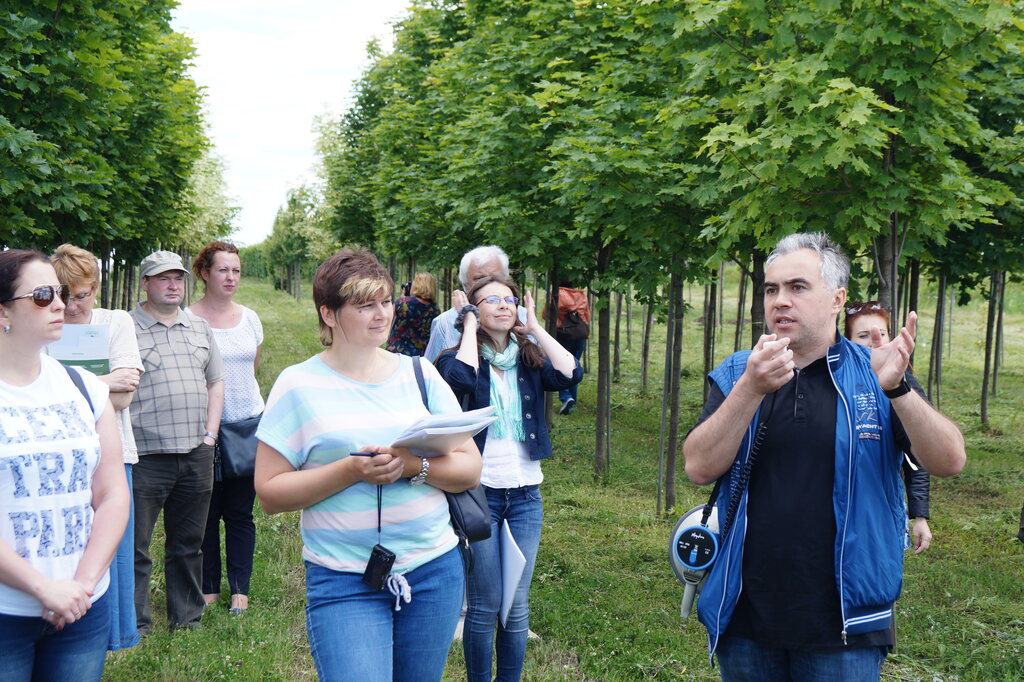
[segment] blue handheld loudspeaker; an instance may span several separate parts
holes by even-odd
[[[717,557],[719,549],[718,533],[719,529],[717,504],[712,510],[706,526],[701,524],[704,504],[690,510],[679,519],[673,529],[669,552],[670,562],[676,575],[685,585],[683,599],[681,605],[681,618],[687,619],[691,611],[695,597],[699,592],[707,572]]]

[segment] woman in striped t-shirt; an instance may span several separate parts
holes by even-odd
[[[440,680],[458,618],[464,587],[463,568],[443,491],[459,492],[477,484],[482,463],[474,442],[427,460],[389,445],[406,426],[427,413],[417,386],[411,358],[383,351],[392,323],[394,282],[369,252],[342,249],[318,267],[313,286],[325,351],[282,372],[272,389],[259,429],[255,486],[265,512],[300,511],[307,584],[307,629],[313,658],[322,679],[397,680]],[[431,413],[456,413],[461,411],[454,395],[432,366],[423,365]],[[362,580],[377,544],[395,554],[384,589],[374,589]]]

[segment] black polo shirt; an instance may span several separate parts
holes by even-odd
[[[837,394],[824,357],[795,372],[794,377],[784,386],[764,399],[760,418],[768,423],[766,434],[751,469],[742,570],[743,586],[726,635],[748,638],[766,647],[793,649],[826,649],[843,647],[841,610],[835,575],[836,528],[833,501]],[[888,630],[847,636],[847,647],[894,645],[892,633]],[[713,383],[698,425],[710,416],[724,400],[723,392]],[[909,451],[910,443],[893,411],[893,424],[897,447]],[[728,504],[721,499],[720,509]]]

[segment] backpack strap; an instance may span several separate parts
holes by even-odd
[[[86,400],[91,411],[95,413],[94,407],[81,376],[77,371],[72,370],[70,366],[62,365],[75,385]]]

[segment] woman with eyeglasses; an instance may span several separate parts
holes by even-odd
[[[68,290],[59,280],[47,257],[36,251],[10,250],[0,253],[0,429],[4,443],[0,453],[0,669],[5,680],[100,680],[105,660],[110,624],[108,568],[126,528],[129,500],[117,424],[108,397],[108,386],[86,371],[65,367],[42,352],[46,345],[61,338]]]
[[[108,372],[97,377],[107,385],[121,440],[123,462],[129,489],[132,485],[132,465],[138,462],[138,454],[132,429],[129,407],[143,369],[132,320],[126,311],[95,308],[100,281],[97,259],[91,252],[70,244],[63,244],[54,251],[51,260],[59,281],[68,288],[69,298],[64,311],[64,324],[101,325],[106,326],[108,343]],[[134,601],[134,509],[130,500],[128,524],[110,568],[111,581],[107,600],[111,610],[111,626],[108,650],[115,651],[134,646],[139,642]]]
[[[911,535],[916,554],[920,554],[929,548],[933,538],[928,522],[929,516],[930,475],[907,454],[902,465],[907,498],[909,517],[913,519]],[[858,344],[874,348],[889,342],[890,319],[887,311],[878,301],[852,302],[847,303],[845,321],[845,336]],[[906,373],[907,382],[916,390],[923,391],[909,370]],[[873,340],[871,333],[877,329],[879,337],[877,341]]]
[[[456,292],[453,296],[463,334],[459,346],[443,352],[437,359],[438,369],[467,410],[495,405],[498,420],[474,438],[484,457],[481,478],[491,511],[492,527],[491,538],[473,544],[473,569],[468,582],[468,606],[463,631],[463,645],[468,680],[491,680],[492,651],[497,647],[497,680],[508,681],[521,679],[529,628],[529,590],[539,545],[543,513],[539,484],[543,481],[541,461],[553,453],[544,414],[544,391],[559,391],[577,384],[583,376],[577,359],[539,324],[532,296],[527,292],[524,303],[527,313],[525,326],[517,318],[518,290],[513,283],[492,275],[476,282],[467,294]],[[500,533],[504,521],[527,561],[506,620],[503,624],[498,617],[503,594],[500,554]]]

